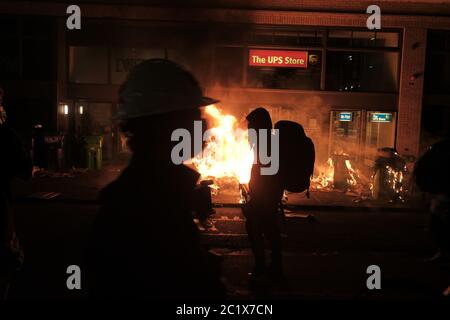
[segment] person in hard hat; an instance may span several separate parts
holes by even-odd
[[[11,208],[12,202],[12,195],[11,184],[14,177],[19,177],[27,180],[31,175],[32,170],[31,159],[25,150],[21,141],[15,132],[7,124],[7,115],[3,104],[4,90],[0,85],[0,145],[1,149],[0,164],[0,299],[6,298],[9,285],[15,272],[19,269],[23,261],[23,253],[20,247],[15,231],[13,215]]]
[[[192,74],[174,62],[161,59],[151,59],[143,62],[134,67],[120,90],[120,106],[115,118],[119,121],[122,131],[127,137],[132,156],[128,166],[117,179],[100,192],[101,207],[93,225],[87,257],[88,267],[88,289],[92,297],[131,297],[165,299],[211,299],[224,297],[224,288],[220,280],[219,265],[214,257],[204,250],[199,243],[199,234],[191,214],[193,193],[200,174],[183,165],[174,164],[171,151],[178,142],[172,140],[172,133],[177,129],[187,130],[193,137],[194,121],[202,121],[200,108],[218,101],[203,96],[199,84]]]
[[[280,184],[278,175],[265,175],[261,174],[261,168],[265,166],[259,157],[262,144],[261,140],[264,136],[257,135],[256,141],[251,142],[258,151],[256,155],[256,161],[252,166],[249,184],[249,191],[250,199],[244,208],[244,213],[246,217],[246,228],[253,253],[255,262],[253,270],[250,274],[251,280],[255,280],[267,274],[278,279],[283,278],[282,263],[282,254],[281,235],[278,218],[279,218],[278,210],[283,194],[283,190]],[[248,129],[254,129],[257,134],[261,130],[267,130],[267,140],[265,144],[268,147],[267,154],[271,154],[270,150],[272,122],[269,112],[263,108],[258,108],[247,114]],[[264,243],[265,239],[269,242],[271,251],[271,260],[269,268],[266,268],[265,251]]]

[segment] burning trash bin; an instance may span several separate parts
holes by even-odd
[[[372,190],[372,198],[379,200],[384,200],[392,202],[399,201],[403,202],[405,193],[403,184],[404,176],[407,170],[406,167],[406,161],[392,148],[380,148],[378,151],[378,156],[375,162],[373,173],[372,182],[373,187]]]
[[[349,171],[346,164],[349,159],[349,156],[345,154],[335,154],[333,155],[332,156],[332,160],[334,168],[334,170],[333,185],[335,189],[346,190],[349,186],[349,181],[348,181],[350,177]]]

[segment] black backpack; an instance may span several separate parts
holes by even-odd
[[[315,150],[314,145],[311,139],[307,137],[302,126],[298,123],[291,121],[283,120],[276,123],[274,128],[279,130],[279,169],[278,173],[283,188],[288,191],[298,193],[306,190],[309,198],[309,192],[310,180],[314,170],[315,154]]]

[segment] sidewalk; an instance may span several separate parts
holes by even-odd
[[[54,175],[57,177],[35,177],[29,181],[25,182],[18,180],[14,181],[14,193],[18,202],[35,201],[59,201],[79,203],[95,203],[100,190],[118,177],[125,166],[125,163],[106,164],[101,170],[89,170],[83,173],[78,172],[74,175]],[[372,200],[362,200],[339,191],[311,191],[309,200],[304,193],[298,194],[289,193],[287,207],[299,207],[308,209],[327,210],[359,210],[363,208],[371,210],[423,210],[424,208],[421,199],[411,199],[405,203],[391,203]],[[238,189],[234,192],[222,192],[212,197],[214,205],[218,207],[236,207],[240,206]]]

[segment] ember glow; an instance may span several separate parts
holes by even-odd
[[[312,189],[322,190],[323,189],[331,188],[333,187],[334,175],[334,167],[333,162],[331,158],[330,157],[327,161],[325,166],[322,166],[316,169],[318,171],[318,175],[314,176],[311,180],[311,183]]]
[[[250,173],[254,157],[253,152],[248,141],[248,132],[238,127],[237,119],[231,115],[223,114],[221,110],[214,105],[210,105],[205,108],[205,113],[211,122],[210,135],[206,143],[203,153],[192,159],[192,162],[200,174],[202,178],[213,178],[217,179],[226,178],[232,178],[237,180],[241,184],[248,183],[250,179]]]
[[[357,183],[357,173],[353,168],[351,163],[350,160],[345,160],[345,163],[348,170],[349,176],[347,179],[347,182],[350,187],[352,187],[356,185]]]
[[[389,185],[395,194],[400,195],[403,191],[403,185],[402,187],[403,179],[403,172],[400,170],[396,170],[390,166],[386,166],[387,174],[388,174],[387,179],[387,181]]]

